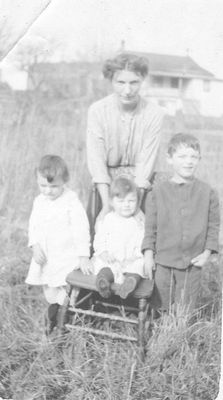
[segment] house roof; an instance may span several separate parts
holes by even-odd
[[[187,56],[180,56],[163,54],[149,53],[134,52],[134,54],[140,55],[148,58],[149,62],[149,70],[151,75],[163,75],[176,77],[195,78],[211,79],[215,79],[215,76],[210,72],[203,68],[194,61],[191,57]]]
[[[129,51],[128,53],[146,57],[149,62],[149,71],[150,75],[157,76],[184,77],[182,78],[197,78],[209,80],[216,80],[216,77],[210,72],[200,66],[189,56],[180,56],[154,53],[134,52]],[[77,61],[77,62],[41,63],[35,64],[30,67],[31,71],[47,75],[51,75],[55,73],[62,78],[67,75],[79,73],[84,75],[90,71],[97,73],[101,72],[101,63],[99,62]]]

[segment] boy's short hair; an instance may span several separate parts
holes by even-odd
[[[168,154],[171,156],[175,153],[177,149],[183,145],[183,146],[194,149],[200,153],[200,144],[198,139],[194,136],[190,134],[181,133],[177,133],[171,138],[168,144],[167,149]]]
[[[104,77],[110,80],[112,80],[113,76],[114,76],[115,72],[120,71],[127,70],[135,73],[143,78],[145,78],[148,74],[149,69],[148,65],[148,61],[147,58],[131,53],[120,53],[120,54],[115,57],[116,58],[106,60],[103,67],[103,73]]]
[[[115,197],[122,198],[124,198],[127,194],[131,193],[135,193],[136,194],[138,199],[139,199],[139,191],[136,184],[130,179],[127,177],[123,176],[119,176],[112,181],[110,188],[110,197],[111,199]]]
[[[56,179],[61,179],[64,183],[68,181],[69,179],[69,173],[68,168],[65,162],[60,156],[54,155],[46,155],[41,158],[39,165],[36,170],[40,175],[47,179],[48,182],[51,183]]]

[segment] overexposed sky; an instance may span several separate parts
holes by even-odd
[[[185,55],[188,50],[190,56],[202,66],[223,79],[223,0],[218,0],[53,0],[50,4],[29,30],[22,41],[41,43],[45,51],[50,50],[52,41],[54,47],[58,47],[58,55],[66,60],[70,60],[86,56],[90,59],[96,56],[103,59],[119,49],[121,40],[125,40],[126,50],[130,50]],[[6,58],[12,57],[13,53]]]
[[[223,0],[217,0],[64,0],[53,0],[48,8],[30,30],[33,35],[39,35],[47,38],[52,37],[57,41],[64,45],[71,57],[78,51],[91,53],[95,51],[99,54],[117,50],[120,45],[121,40],[125,40],[127,49],[132,50],[142,50],[150,52],[160,52],[180,54],[185,54],[188,48],[190,55],[223,75]]]

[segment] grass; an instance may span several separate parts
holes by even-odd
[[[0,112],[0,184],[1,188],[0,195],[0,219],[5,218],[15,226],[15,222],[19,226],[26,223],[34,197],[37,191],[34,169],[42,156],[48,153],[58,154],[66,160],[71,174],[70,187],[77,191],[85,206],[91,182],[87,168],[85,143],[86,131],[87,108],[94,99],[89,99],[79,102],[75,99],[47,98],[39,93],[14,95],[14,101],[10,103],[1,103]],[[157,168],[166,171],[165,155],[166,151],[165,144],[171,134],[182,130],[196,135],[201,142],[202,152],[202,158],[199,170],[199,176],[213,185],[218,191],[221,198],[223,198],[222,167],[222,158],[221,154],[222,140],[221,127],[213,129],[204,128],[205,120],[202,125],[202,130],[187,126],[185,119],[185,125],[179,124],[179,118],[177,117],[172,120],[172,125],[166,120]]]
[[[193,317],[180,307],[176,315],[165,316],[154,321],[153,334],[147,337],[147,353],[145,363],[141,363],[137,354],[137,347],[130,344],[100,339],[89,335],[72,332],[65,337],[52,336],[49,340],[44,333],[44,319],[46,304],[41,289],[28,287],[24,282],[30,259],[30,252],[26,249],[27,241],[27,221],[33,199],[36,193],[36,184],[33,172],[40,157],[47,153],[57,153],[66,159],[71,173],[70,186],[77,191],[85,205],[90,184],[90,179],[86,166],[85,142],[86,114],[88,102],[79,104],[73,100],[48,99],[27,94],[21,98],[15,98],[13,104],[1,104],[0,113],[0,220],[1,226],[0,239],[1,247],[0,272],[0,395],[3,399],[24,400],[199,400],[214,400],[217,394],[220,365],[221,304],[221,291],[219,263],[213,262],[204,270],[199,312]],[[204,158],[201,167],[201,178],[213,183],[221,194],[223,193],[222,176],[221,135],[217,132],[199,130]],[[173,132],[177,127],[177,122],[173,127]],[[165,166],[162,160],[161,169]]]
[[[154,321],[152,336],[148,335],[146,360],[142,364],[138,357],[137,346],[129,343],[102,339],[91,335],[73,331],[64,337],[54,334],[48,339],[44,333],[44,319],[46,304],[40,288],[25,286],[24,281],[27,272],[30,256],[21,239],[13,257],[11,248],[1,261],[0,272],[0,294],[1,298],[0,311],[0,398],[18,400],[136,400],[214,400],[217,394],[220,364],[220,290],[218,265],[214,263],[208,267],[203,275],[202,294],[200,300],[201,304],[206,304],[194,316],[190,315],[180,306],[176,315],[170,314]]]

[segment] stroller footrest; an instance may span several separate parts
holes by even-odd
[[[79,308],[73,307],[69,307],[69,311],[73,312],[74,313],[85,315],[89,316],[96,317],[104,319],[110,319],[108,320],[123,322],[138,325],[138,323],[137,319],[133,319],[110,314],[99,312],[98,312],[91,310],[84,310]]]

